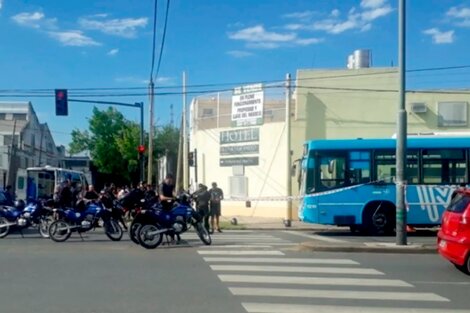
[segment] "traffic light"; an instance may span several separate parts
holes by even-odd
[[[190,166],[194,166],[194,152],[189,152],[188,155],[188,165]]]
[[[143,154],[145,151],[145,146],[143,145],[139,145],[137,149],[139,153],[139,154]]]
[[[56,115],[59,116],[67,116],[68,114],[68,105],[67,90],[65,89],[56,89],[55,92],[55,101]]]

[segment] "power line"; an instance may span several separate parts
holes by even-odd
[[[285,80],[259,80],[257,81],[231,82],[223,83],[211,83],[188,85],[185,87],[190,88],[201,88],[225,86],[235,86],[259,83],[265,84],[272,83],[283,83]],[[325,79],[343,78],[352,77],[371,76],[397,73],[397,70],[392,70],[388,71],[367,73],[358,73],[339,75],[329,75],[314,77],[297,78],[296,81],[316,80]],[[146,90],[149,88],[147,87],[130,86],[132,87],[95,87],[73,88],[66,88],[70,91],[103,91],[126,90]],[[466,69],[470,68],[470,65],[462,65],[458,66],[441,67],[429,68],[420,68],[407,70],[408,73],[419,72],[440,71],[447,70]],[[0,89],[0,93],[9,92],[48,93],[52,93],[55,89],[40,88],[38,89]],[[183,85],[176,85],[172,86],[165,86],[155,87],[155,89],[181,89]]]
[[[169,10],[170,0],[167,0],[167,3],[165,17],[164,27],[161,44],[159,57],[158,61],[157,68],[155,76],[155,81],[157,80],[160,68],[163,52],[163,50],[165,42],[167,26],[168,16]]]
[[[155,53],[156,35],[156,28],[157,22],[156,24],[157,18],[157,8],[158,0],[155,0],[154,3],[154,13],[153,30],[153,34],[152,53],[151,69],[150,74],[150,80],[152,80],[154,70],[155,58]]]

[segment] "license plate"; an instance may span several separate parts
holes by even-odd
[[[445,240],[441,240],[439,244],[440,249],[441,248],[445,248],[447,246],[447,242]]]

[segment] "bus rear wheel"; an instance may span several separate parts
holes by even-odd
[[[369,204],[364,211],[363,216],[363,225],[367,233],[371,235],[386,235],[393,234],[395,227],[395,206],[391,203],[379,201],[374,203]]]

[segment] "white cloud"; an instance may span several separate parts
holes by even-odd
[[[378,8],[384,6],[384,5],[387,0],[362,0],[360,4],[360,6],[367,9],[371,9]]]
[[[433,28],[423,31],[424,34],[432,36],[433,43],[438,44],[446,44],[453,43],[454,39],[454,30],[452,30],[445,32],[440,31],[438,28]]]
[[[80,46],[78,47],[87,46],[97,46],[101,45],[100,43],[85,35],[81,31],[77,30],[70,31],[61,31],[47,32],[51,37],[59,41],[62,45],[67,46]]]
[[[301,24],[288,24],[284,26],[285,29],[290,30],[298,30],[303,28],[305,27]]]
[[[302,23],[288,24],[284,26],[285,29],[292,30],[304,30],[323,31],[332,34],[339,34],[349,30],[358,30],[362,32],[369,31],[372,27],[372,21],[390,14],[393,10],[387,0],[361,0],[360,8],[352,7],[342,17],[340,9],[333,9],[325,18]]]
[[[464,27],[470,27],[470,8],[462,7],[452,7],[447,11],[446,15],[449,17],[454,19],[457,26]]]
[[[4,0],[0,0],[0,11],[2,9],[3,1]]]
[[[294,33],[280,34],[282,33],[269,32],[265,30],[263,25],[256,25],[258,26],[250,27],[246,28],[233,33],[229,35],[230,39],[247,41],[252,42],[283,42],[290,41],[296,38],[296,34]]]
[[[88,17],[79,18],[78,22],[81,27],[85,29],[93,30],[97,30],[109,35],[113,35],[126,38],[132,38],[136,36],[138,29],[146,27],[148,20],[146,17],[140,18],[135,18],[113,19],[105,19],[106,15],[102,14]]]
[[[311,17],[316,13],[313,11],[305,11],[301,12],[296,12],[285,14],[283,16],[284,18],[301,19],[306,19]]]
[[[245,28],[233,33],[229,33],[229,38],[235,40],[240,40],[246,42],[246,47],[250,48],[259,49],[273,49],[278,48],[282,46],[303,45],[303,46],[308,45],[315,43],[320,42],[320,39],[312,38],[299,38],[296,32],[291,32],[287,33],[271,32],[266,30],[263,25],[256,25],[256,26]]]
[[[112,56],[114,56],[118,54],[119,53],[119,49],[115,48],[116,49],[110,49],[112,50],[108,51],[107,55]]]
[[[322,38],[307,38],[303,39],[298,39],[294,42],[297,44],[303,46],[305,46],[313,44],[317,44],[324,41]]]
[[[340,11],[337,9],[335,9],[331,11],[330,15],[333,17],[338,17],[340,15]]]
[[[55,18],[46,18],[44,13],[38,11],[34,12],[23,12],[15,15],[10,18],[17,24],[24,27],[29,27],[38,29],[42,28],[49,29],[56,29],[57,19]]]
[[[247,51],[235,50],[230,50],[232,51],[227,51],[226,53],[231,56],[237,58],[243,58],[248,57],[253,55],[253,53]]]
[[[157,83],[163,84],[167,84],[173,81],[174,81],[175,77],[171,77],[159,76],[161,77],[157,77],[156,82]]]
[[[141,77],[131,75],[129,76],[125,76],[113,78],[116,83],[131,84],[147,84],[149,83],[149,79],[145,79]],[[169,77],[161,76],[156,79],[155,83],[160,84],[167,84],[167,85],[171,83],[175,80],[175,77]]]

